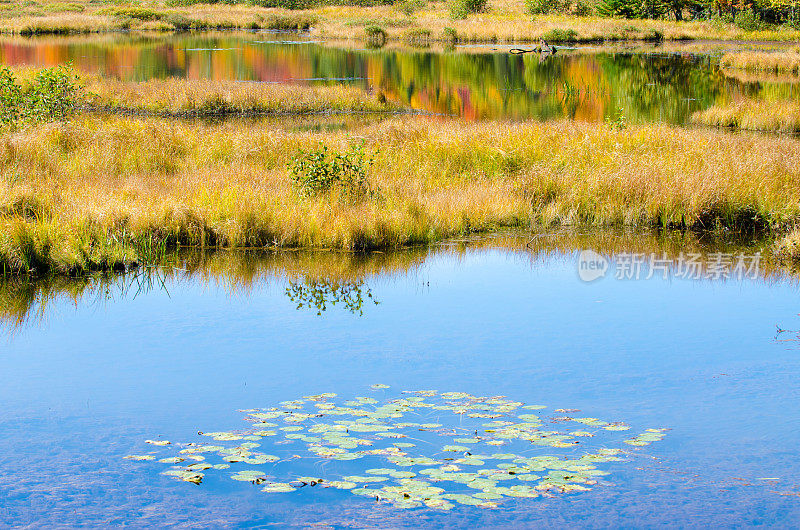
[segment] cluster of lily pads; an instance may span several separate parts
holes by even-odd
[[[621,422],[609,422],[590,417],[576,417],[576,409],[557,409],[546,420],[534,412],[547,408],[510,400],[503,396],[480,397],[461,392],[407,391],[381,402],[372,397],[359,397],[336,405],[332,392],[279,403],[278,407],[243,410],[249,428],[227,432],[198,432],[214,441],[177,444],[164,440],[145,441],[159,448],[149,453],[125,457],[134,460],[150,460],[173,466],[163,474],[199,485],[207,472],[228,470],[233,480],[255,483],[268,493],[289,493],[305,487],[333,488],[391,503],[398,508],[426,507],[448,510],[456,503],[491,508],[505,497],[534,497],[589,490],[606,472],[597,468],[597,464],[622,460],[625,450],[608,446],[608,440],[592,440],[603,434],[614,438],[616,431],[628,431],[631,427]],[[297,469],[308,459],[318,462],[344,462],[338,466],[358,469],[359,474],[329,473],[317,476],[293,476],[289,470],[279,482],[269,471],[276,474],[284,468]],[[641,447],[664,438],[666,429],[649,429],[634,437],[617,434],[625,445]],[[177,455],[159,458],[158,452],[179,447]],[[257,450],[267,441],[280,456]],[[372,385],[372,391],[386,393],[387,385]],[[220,459],[220,463],[209,463],[210,458]],[[373,467],[376,460],[384,465]],[[263,466],[257,469],[239,467]]]

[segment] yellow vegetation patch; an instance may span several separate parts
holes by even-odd
[[[408,117],[321,133],[266,122],[229,122],[214,124],[158,119],[80,117],[71,122],[42,125],[0,135],[0,263],[11,270],[100,268],[137,260],[155,260],[164,248],[177,245],[235,247],[391,248],[500,227],[563,224],[756,228],[764,228],[796,219],[800,211],[800,143],[796,139],[687,130],[659,125],[615,129],[607,125],[566,122],[470,123]],[[299,149],[312,150],[324,143],[331,153],[342,153],[359,143],[375,158],[367,176],[378,193],[361,201],[347,202],[332,196],[301,197],[293,187],[287,169]]]
[[[800,132],[800,102],[794,101],[778,101],[749,98],[742,98],[726,105],[717,105],[696,113],[692,117],[692,121],[699,124],[742,129],[776,132]]]
[[[760,71],[765,71],[777,73],[791,73],[796,74],[800,73],[800,52],[796,51],[772,52],[744,52],[728,53],[723,56],[720,61],[720,65],[724,68],[743,70]]]

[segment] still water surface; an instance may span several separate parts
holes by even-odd
[[[745,45],[729,44],[702,50],[648,47],[631,50],[593,46],[563,49],[545,59],[535,54],[511,55],[506,46],[458,47],[450,51],[406,48],[374,50],[343,48],[295,35],[247,33],[243,34],[176,35],[167,37],[115,36],[26,39],[0,38],[0,63],[11,65],[51,66],[71,62],[80,70],[128,80],[143,80],[169,77],[297,84],[346,84],[385,94],[388,100],[419,110],[474,119],[543,119],[566,118],[584,121],[601,121],[623,117],[631,123],[660,122],[685,125],[693,112],[745,96],[797,100],[800,94],[796,80],[755,79],[719,69],[719,55],[726,49],[738,49]]]
[[[336,527],[445,525],[450,526],[736,526],[756,524],[791,528],[800,516],[800,406],[800,349],[796,333],[776,333],[776,327],[800,329],[798,285],[792,277],[765,267],[756,279],[700,280],[662,279],[618,280],[611,269],[606,277],[587,284],[577,277],[575,252],[585,245],[613,258],[625,252],[665,251],[675,259],[677,246],[655,239],[540,241],[531,249],[526,238],[513,237],[361,258],[350,254],[290,253],[243,259],[229,253],[182,263],[145,280],[131,276],[92,283],[27,287],[5,283],[1,290],[6,325],[0,353],[0,520],[5,525],[151,525],[227,526],[327,524]],[[345,492],[307,487],[288,494],[266,494],[253,484],[229,480],[229,472],[254,467],[235,464],[226,471],[209,471],[199,486],[160,475],[169,465],[123,460],[123,456],[163,450],[143,440],[203,441],[198,432],[242,429],[242,409],[265,408],[309,394],[335,392],[345,400],[356,396],[397,397],[402,389],[467,392],[549,406],[538,414],[549,423],[556,408],[579,409],[581,415],[627,422],[636,434],[648,428],[669,428],[664,439],[642,448],[628,447],[624,460],[603,466],[609,473],[588,491],[543,498],[505,498],[495,510],[461,505],[446,513],[423,508],[402,510]],[[333,478],[365,472],[361,460],[321,464],[321,459],[280,464],[267,472]],[[282,455],[298,452],[299,444],[276,445],[264,438],[264,451]],[[313,285],[329,303],[298,307]],[[700,245],[705,260],[721,247]],[[389,390],[369,390],[375,382],[391,386]],[[611,433],[617,442],[629,433]]]

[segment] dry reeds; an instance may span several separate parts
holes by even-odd
[[[147,119],[82,117],[69,122],[36,126],[0,137],[0,235],[0,262],[9,272],[50,269],[64,272],[118,266],[135,261],[154,261],[167,249],[181,244],[202,247],[299,247],[357,249],[393,248],[506,226],[548,226],[556,224],[582,224],[596,226],[650,226],[763,230],[797,219],[800,209],[800,143],[795,139],[688,130],[659,125],[615,129],[607,125],[560,121],[541,123],[469,123],[406,117],[344,131],[312,132],[262,122],[203,124],[152,118]],[[362,201],[344,202],[330,196],[301,197],[293,187],[287,168],[299,149],[311,150],[323,143],[334,154],[361,142],[374,159],[367,178],[381,192]]]

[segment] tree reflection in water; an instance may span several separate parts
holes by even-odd
[[[291,281],[285,291],[291,301],[297,303],[297,310],[305,308],[317,311],[317,315],[321,315],[330,306],[342,304],[346,310],[353,314],[363,315],[363,310],[366,294],[366,299],[376,305],[381,303],[374,299],[370,288],[364,284],[364,280],[352,281],[344,281],[321,279],[306,279],[297,282]]]

